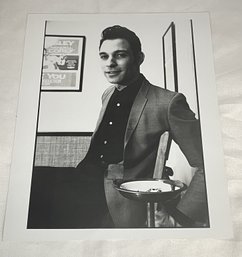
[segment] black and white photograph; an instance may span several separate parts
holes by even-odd
[[[22,223],[15,228],[26,238],[31,236],[38,239],[79,238],[101,238],[106,237],[121,238],[141,232],[138,237],[157,236],[167,239],[170,235],[180,237],[206,236],[213,235],[221,236],[231,233],[229,211],[222,170],[221,156],[217,150],[220,140],[216,135],[217,121],[216,103],[213,98],[213,83],[214,77],[208,16],[204,14],[149,14],[87,15],[30,15],[26,41],[26,48],[31,44],[31,49],[25,57],[23,80],[27,83],[21,88],[22,105],[19,105],[19,125],[16,129],[15,158],[12,167],[13,176],[10,190],[18,183],[26,185],[21,194],[23,203],[20,213]],[[10,206],[7,212],[5,234],[6,238],[14,238],[13,231],[14,210],[17,206],[13,199],[16,192],[11,192],[8,200]],[[24,101],[31,92],[25,89],[30,82],[32,86],[32,100]],[[32,74],[37,76],[30,78],[27,72],[29,63],[32,63]],[[15,167],[24,174],[19,181],[15,173]],[[30,51],[36,51],[40,59],[33,59]],[[28,108],[33,108],[27,119],[25,112]],[[22,139],[29,143],[20,148]],[[214,169],[214,159],[219,163]],[[223,228],[218,224],[225,220]],[[36,37],[37,30],[42,32]],[[215,154],[211,160],[211,151]],[[223,209],[223,215],[217,216]],[[62,234],[55,236],[58,231]]]

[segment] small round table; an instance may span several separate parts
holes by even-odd
[[[183,182],[165,179],[141,179],[139,180],[115,180],[114,185],[115,189],[119,191],[120,194],[129,199],[132,200],[145,202],[147,207],[147,226],[151,228],[155,228],[155,203],[160,203],[168,201],[174,199],[183,191],[188,188]]]

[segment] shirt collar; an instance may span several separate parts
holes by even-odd
[[[127,85],[117,85],[119,84],[115,85],[115,88],[119,91],[121,91],[127,87]]]
[[[142,76],[140,73],[139,76],[134,80],[130,83],[126,85],[117,84],[116,83],[115,88],[120,92],[129,86],[133,84],[137,84],[136,83]]]

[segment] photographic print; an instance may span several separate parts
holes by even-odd
[[[5,238],[26,238],[50,240],[67,239],[142,238],[226,237],[231,234],[231,225],[222,163],[221,142],[217,132],[219,128],[211,43],[208,14],[170,14],[34,15],[30,15],[26,35],[26,49],[31,49],[25,55],[23,68],[18,123],[12,165],[12,175],[5,226]],[[16,220],[16,194],[21,189],[19,200],[21,207],[18,211],[20,219]],[[25,90],[29,84],[34,85],[30,90]],[[72,91],[83,91],[79,95]],[[64,95],[61,91],[70,91]],[[34,58],[31,52],[37,53]]]

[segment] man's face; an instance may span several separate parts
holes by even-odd
[[[130,82],[135,78],[136,78],[139,73],[139,64],[136,63],[131,49],[129,44],[127,40],[123,39],[112,39],[106,40],[102,43],[99,53],[100,58],[101,62],[101,67],[103,71],[105,76],[110,83],[115,84],[126,84]]]

